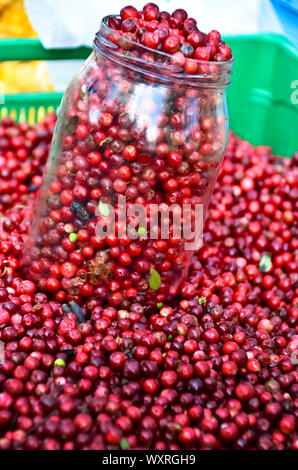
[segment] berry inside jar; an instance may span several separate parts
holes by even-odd
[[[160,12],[155,4],[149,3],[140,11],[131,6],[123,8],[119,15],[105,17],[95,38],[93,52],[69,85],[64,97],[32,225],[24,251],[23,263],[27,274],[42,290],[53,295],[57,301],[82,303],[83,299],[94,296],[104,305],[127,309],[132,302],[140,302],[148,313],[153,313],[158,305],[173,301],[186,277],[194,253],[202,244],[203,223],[220,166],[228,135],[228,123],[225,89],[229,82],[233,59],[230,48],[222,41],[219,33],[214,30],[207,34],[200,31],[196,21],[180,8],[172,13]]]

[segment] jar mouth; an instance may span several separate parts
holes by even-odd
[[[203,86],[212,88],[225,87],[230,84],[230,75],[232,72],[233,56],[227,61],[223,62],[205,61],[193,59],[188,59],[197,63],[198,73],[194,74],[186,74],[183,66],[176,65],[174,56],[165,52],[151,49],[139,43],[123,37],[115,30],[111,29],[108,25],[109,18],[116,17],[120,15],[108,15],[102,19],[100,29],[96,34],[93,44],[94,50],[109,57],[120,65],[124,66],[152,77],[158,78],[161,82],[183,82],[184,85],[197,86]]]

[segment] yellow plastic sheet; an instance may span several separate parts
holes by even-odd
[[[15,93],[39,91],[50,91],[54,89],[48,74],[46,64],[39,61],[33,61],[31,62],[8,62],[0,63],[0,80],[4,85],[5,93]],[[23,5],[23,0],[0,0],[0,38],[15,37],[37,37],[30,23]]]
[[[35,37],[36,35],[30,23],[23,5],[23,0],[0,0],[0,37]]]

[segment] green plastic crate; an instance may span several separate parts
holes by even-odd
[[[62,97],[62,92],[37,92],[33,93],[5,94],[0,101],[0,115],[0,119],[8,115],[21,122],[25,121],[31,124],[41,121],[46,113],[56,111],[60,104]],[[64,60],[83,59],[87,58],[91,51],[91,48],[83,47],[72,49],[56,49],[48,50],[44,48],[38,39],[2,39],[0,42],[0,62],[7,61],[52,60]]]
[[[262,35],[229,36],[224,38],[232,47],[235,58],[232,82],[227,91],[230,122],[230,127],[243,138],[257,145],[271,145],[276,154],[291,156],[298,148],[298,92],[295,94],[295,87],[298,91],[298,50],[282,36],[270,34]],[[63,49],[45,50],[38,39],[6,40],[0,40],[0,61],[15,60],[58,60],[85,59],[90,53],[91,48],[85,47],[73,49]],[[28,120],[31,124],[41,119],[45,113],[57,109],[61,100],[62,94],[58,92],[25,93],[13,95],[5,95],[4,104],[0,105],[0,118],[8,114],[21,121]]]
[[[256,145],[270,145],[276,154],[290,157],[298,148],[298,49],[282,36],[268,34],[264,35],[233,36],[224,38],[232,48],[235,58],[231,85],[227,88],[227,93],[230,123],[230,128],[243,138]]]

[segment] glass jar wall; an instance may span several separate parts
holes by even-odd
[[[25,247],[23,259],[24,268],[32,280],[60,301],[80,303],[84,297],[96,296],[104,304],[126,308],[132,300],[143,303],[148,312],[153,311],[157,304],[174,299],[187,273],[194,250],[198,249],[202,240],[202,225],[222,159],[228,135],[228,126],[225,88],[228,84],[233,61],[218,63],[196,61],[197,70],[195,75],[186,75],[177,62],[168,54],[151,50],[122,38],[108,28],[106,17],[94,42],[94,51],[69,85],[64,97],[32,225]]]

